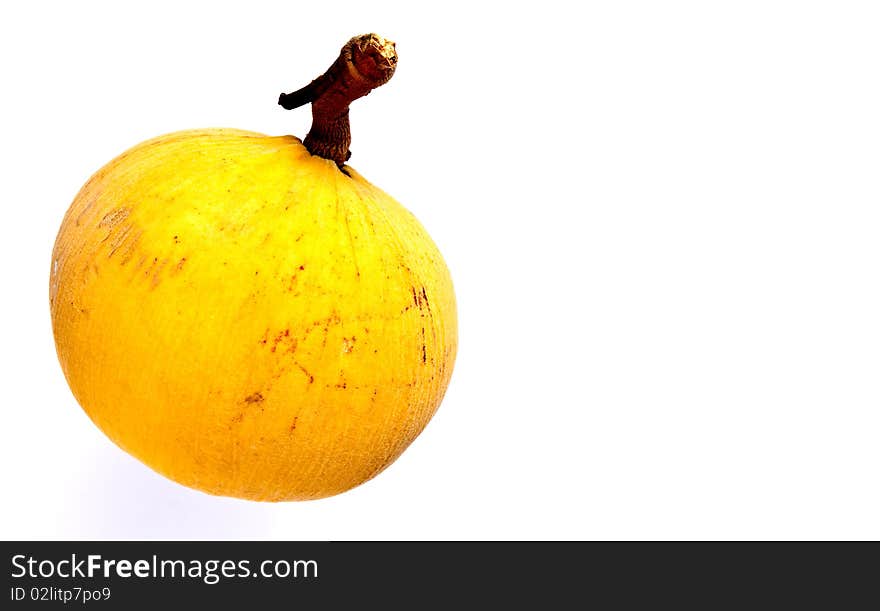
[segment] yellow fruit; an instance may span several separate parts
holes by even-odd
[[[185,485],[214,494],[269,501],[313,499],[340,493],[373,477],[394,461],[423,429],[441,402],[451,375],[457,344],[455,299],[450,275],[436,246],[413,215],[350,168],[310,154],[298,138],[219,129],[179,132],[148,141],[122,154],[94,175],[78,194],[64,218],[53,252],[50,289],[51,312],[58,357],[73,394],[90,417],[115,443],[157,471]]]

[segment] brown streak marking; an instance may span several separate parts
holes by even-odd
[[[436,325],[433,320],[433,314],[427,297],[426,290],[423,285],[421,289],[421,294],[423,298],[424,302],[424,310],[421,317],[425,318],[425,312],[431,320],[431,325],[432,339],[435,346],[437,343],[437,332]]]
[[[123,257],[120,262],[121,267],[125,265],[131,260],[134,255],[134,252],[143,234],[143,229],[138,229],[131,239],[126,241],[126,247],[123,253]]]
[[[151,283],[151,289],[155,289],[159,285],[161,281],[161,273],[164,268],[169,262],[167,258],[162,260],[162,261],[158,267],[155,271]]]
[[[289,328],[284,331],[279,333],[277,337],[274,340],[273,346],[270,352],[275,352],[279,344],[283,341],[285,337],[289,337],[290,333],[290,329]]]
[[[151,264],[150,265],[143,273],[145,277],[149,276],[158,261],[158,257],[154,257]]]
[[[125,241],[127,236],[133,227],[132,225],[127,225],[124,230],[118,233],[115,238],[111,244],[111,249],[108,254],[108,258],[111,258],[116,251]],[[109,238],[112,232],[110,232],[105,240]]]
[[[94,205],[96,201],[101,194],[100,193],[92,197],[85,206],[80,212],[75,219],[75,226],[80,226],[82,218]]]
[[[308,377],[309,383],[310,384],[314,383],[314,376],[301,364],[297,361],[294,361],[294,364]]]
[[[425,338],[425,328],[423,325],[421,328],[421,334],[422,342],[421,346],[422,356],[422,362],[424,365],[427,361],[426,347]]]
[[[127,218],[131,212],[131,208],[121,207],[110,211],[106,214],[99,223],[97,227],[106,227],[112,230],[117,225]]]

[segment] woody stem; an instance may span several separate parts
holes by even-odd
[[[334,161],[341,168],[350,156],[351,133],[349,119],[349,107],[351,102],[366,95],[373,89],[385,83],[393,76],[397,63],[395,44],[375,34],[367,34],[352,38],[342,48],[339,56],[325,73],[301,89],[292,93],[279,95],[279,104],[286,109],[292,109],[311,102],[313,120],[311,128],[303,143],[310,153]]]

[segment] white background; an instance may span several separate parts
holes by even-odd
[[[0,13],[2,324],[2,381],[0,538],[539,539],[878,539],[880,530],[880,9],[872,2],[808,2],[400,3],[346,2],[3,3]],[[353,167],[413,210],[437,241],[453,273],[460,307],[460,354],[447,398],[425,433],[378,479],[338,497],[306,503],[262,504],[208,496],[166,481],[112,445],[75,404],[56,361],[47,309],[50,250],[63,214],[84,180],[112,157],[139,141],[177,129],[216,126],[305,135],[310,112],[280,110],[276,98],[321,74],[350,36],[371,30],[397,41],[401,60],[395,79],[353,107]]]

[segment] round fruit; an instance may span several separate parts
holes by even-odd
[[[52,322],[59,359],[73,394],[90,417],[115,443],[157,471],[185,485],[215,494],[271,501],[319,498],[343,492],[373,477],[394,461],[423,429],[441,402],[451,375],[457,343],[455,298],[449,272],[432,240],[411,213],[334,156],[318,157],[292,136],[272,137],[246,131],[217,129],[178,132],[137,145],[102,168],[80,191],[64,218],[53,252],[50,289]],[[387,60],[389,42],[374,36],[350,40],[347,73],[365,79],[363,62]],[[312,99],[317,123],[321,105]],[[333,149],[347,151],[347,139]]]

